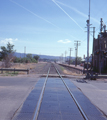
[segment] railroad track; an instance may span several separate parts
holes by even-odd
[[[75,94],[77,88],[67,79],[63,79],[58,69],[57,69],[55,64],[50,64],[46,78],[41,78],[36,85],[35,88],[28,97],[25,102],[23,106],[18,111],[18,115],[12,120],[106,120],[101,112],[87,100],[87,98],[82,95],[81,94],[83,93],[77,93],[77,97],[75,98],[75,96],[72,92],[73,89]],[[55,74],[57,73],[59,77],[57,78],[53,78],[49,77],[49,74]],[[79,99],[81,100],[81,97],[83,97],[83,102],[79,101],[79,103],[77,99],[80,94],[80,97]],[[87,107],[82,104],[86,104],[85,105],[88,103]],[[79,104],[80,102],[81,104],[81,105]],[[72,91],[71,89],[72,87]]]
[[[37,120],[38,118],[39,113],[41,104],[42,102],[43,97],[46,85],[48,78],[49,73],[53,74],[51,73],[55,72],[54,73],[56,72],[59,76],[63,83],[69,93],[69,94],[72,98],[77,107],[81,114],[84,120],[88,120],[88,119],[85,113],[82,109],[80,105],[79,104],[71,91],[62,77],[58,70],[55,66],[56,65],[52,64],[51,65],[48,71],[47,76],[44,83],[40,96],[38,101],[36,110],[34,115],[33,120]]]

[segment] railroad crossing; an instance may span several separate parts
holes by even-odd
[[[69,119],[76,120],[96,120],[94,119],[101,120],[106,120],[106,118],[102,112],[97,109],[81,91],[67,78],[62,78],[62,77],[58,69],[55,65],[56,64],[50,64],[48,70],[46,78],[40,78],[39,80],[32,91],[30,93],[23,104],[21,106],[14,115],[12,120],[71,120]],[[49,77],[47,76],[51,73],[52,74],[56,74],[56,72],[59,76],[59,78]]]

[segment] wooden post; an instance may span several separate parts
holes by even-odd
[[[27,74],[29,74],[29,69],[27,69]]]
[[[2,68],[1,73],[3,73],[3,69]]]

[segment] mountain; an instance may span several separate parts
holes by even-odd
[[[37,55],[41,58],[39,59],[45,59],[54,60],[58,60],[62,57],[58,56],[54,56],[44,55],[32,54],[32,57]],[[19,53],[15,52],[14,55],[15,56],[19,58],[23,58],[26,57],[27,54],[21,53]],[[69,56],[67,56],[66,59],[69,59]],[[75,57],[70,57],[73,59],[75,59]]]
[[[52,59],[53,60],[57,59],[55,60],[59,60],[60,56],[54,56],[44,55],[32,54],[32,57],[37,55],[41,58],[39,59],[47,59],[51,60]],[[21,53],[19,53],[15,52],[14,55],[15,56],[19,58],[23,58],[26,57],[27,54]],[[75,59],[75,57],[70,57],[73,59]],[[69,57],[70,56],[66,57],[68,60]]]
[[[58,61],[59,57],[60,56],[54,56],[44,55],[32,54],[32,57],[37,55],[41,58],[39,59],[57,59]],[[19,58],[22,58],[26,57],[27,54],[21,53],[19,53],[15,52],[14,55],[15,56]]]

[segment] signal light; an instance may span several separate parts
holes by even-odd
[[[105,57],[106,59],[107,55],[107,51],[102,51],[103,53],[103,57]]]
[[[99,55],[100,51],[97,51],[97,55]]]
[[[103,51],[103,54],[106,55],[107,53],[106,51]]]
[[[100,54],[100,50],[98,50],[94,52],[95,55],[99,55]]]

